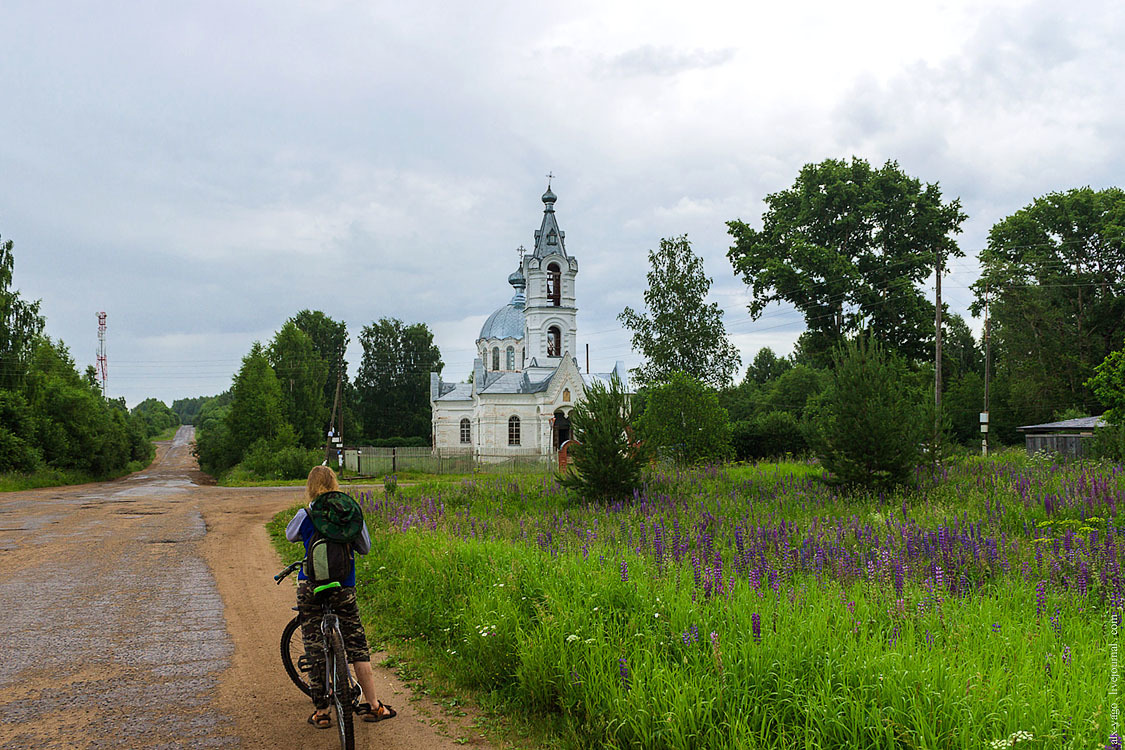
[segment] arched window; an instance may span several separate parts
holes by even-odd
[[[515,351],[513,347],[509,346],[506,351],[506,369],[510,371],[515,370]]]
[[[469,444],[471,441],[471,430],[470,421],[467,417],[460,420],[460,443],[465,444]]]
[[[519,446],[521,441],[520,432],[520,417],[512,415],[508,421],[508,442],[509,446]]]
[[[548,328],[547,341],[547,353],[549,357],[557,357],[562,356],[561,343],[561,330],[556,326],[552,326]]]
[[[492,370],[497,372],[500,368],[500,351],[498,347],[494,347],[492,351]]]
[[[521,360],[522,358],[521,368],[526,367],[527,352],[526,348],[521,350],[522,351],[522,355]]]
[[[561,302],[561,273],[559,265],[553,262],[548,265],[547,284],[547,296],[552,306],[560,306]]]
[[[571,394],[568,388],[564,390],[562,396],[564,402],[570,402],[571,398]]]

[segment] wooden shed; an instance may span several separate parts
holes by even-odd
[[[1088,441],[1092,440],[1097,429],[1106,424],[1101,417],[1086,417],[1042,424],[1023,426],[1016,428],[1025,435],[1025,443],[1028,456],[1041,451],[1057,453],[1069,457],[1081,457],[1087,454]]]

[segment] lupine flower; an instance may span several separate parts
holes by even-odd
[[[1036,587],[1037,613],[1037,617],[1041,617],[1044,613],[1046,609],[1046,586],[1047,582],[1044,580],[1040,580]]]
[[[628,691],[631,687],[630,671],[627,664],[626,659],[623,657],[619,659],[619,673],[624,689]]]
[[[760,615],[757,613],[752,613],[751,619],[752,623],[752,632],[754,640],[759,643],[761,642],[761,632]]]
[[[620,573],[621,581],[628,582],[628,569],[627,562],[623,559],[620,563]]]

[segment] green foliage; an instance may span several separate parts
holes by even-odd
[[[761,385],[776,379],[789,370],[793,364],[789,359],[777,357],[771,348],[766,347],[760,349],[748,369],[745,379]]]
[[[12,390],[21,387],[38,338],[43,334],[45,322],[39,311],[40,301],[30,302],[22,300],[18,292],[12,289],[14,270],[13,241],[0,239],[0,390]]]
[[[1094,374],[1087,382],[1088,387],[1092,389],[1099,401],[1107,408],[1103,416],[1110,424],[1125,425],[1125,348],[1110,352],[1101,363],[1096,366]]]
[[[926,358],[933,340],[934,309],[917,286],[932,273],[937,260],[963,255],[952,238],[966,218],[958,199],[944,203],[938,184],[925,184],[904,174],[895,162],[888,161],[881,169],[873,170],[867,161],[855,157],[849,162],[832,159],[802,167],[793,187],[767,196],[762,230],[755,230],[740,220],[727,222],[734,241],[728,255],[735,270],[752,290],[751,315],[756,320],[772,302],[789,302],[804,314],[809,331],[802,349],[813,365],[824,366],[827,352],[844,337],[865,330],[912,361]]]
[[[647,389],[645,410],[640,421],[640,434],[646,444],[665,453],[681,466],[728,458],[732,453],[729,421],[726,410],[720,405],[717,393],[695,378],[685,373],[671,373],[666,383]]]
[[[231,388],[232,400],[226,420],[232,442],[244,451],[260,439],[272,442],[292,434],[292,427],[286,422],[280,384],[260,343],[255,342],[249,354],[244,357],[241,369],[236,375]]]
[[[802,454],[808,449],[802,424],[791,413],[784,411],[770,411],[748,420],[731,423],[731,441],[735,458],[739,460],[756,460]]]
[[[795,364],[773,379],[759,384],[749,376],[737,387],[720,391],[720,402],[727,411],[732,421],[750,421],[761,415],[773,411],[789,412],[798,422],[805,420],[809,402],[826,389],[831,378],[827,371],[814,368],[804,364]]]
[[[685,234],[671,239],[661,239],[659,249],[649,252],[650,270],[647,275],[648,285],[644,297],[648,312],[641,315],[627,306],[618,319],[633,332],[632,347],[644,356],[646,363],[633,371],[636,381],[642,386],[662,382],[676,372],[684,372],[706,383],[719,387],[729,384],[740,364],[739,352],[726,335],[719,303],[706,304],[705,299],[712,282],[704,273],[702,259],[693,252]]]
[[[443,365],[438,348],[434,345],[432,333],[424,323],[406,325],[399,319],[384,318],[363,328],[360,336],[363,352],[360,368],[355,383],[359,399],[359,410],[365,436],[370,440],[392,436],[417,436],[429,438],[431,434],[431,409],[429,401],[430,372],[441,372]]]
[[[919,446],[932,422],[925,421],[925,411],[918,397],[908,387],[902,362],[885,353],[877,341],[861,335],[838,349],[831,385],[819,402],[813,434],[813,446],[824,465],[841,484],[875,487],[892,485],[906,481],[919,461]]]
[[[570,419],[574,441],[568,448],[568,455],[573,461],[573,468],[559,479],[562,485],[575,491],[586,500],[602,502],[631,499],[635,489],[641,486],[641,471],[647,460],[647,452],[634,438],[634,416],[629,396],[615,374],[608,386],[597,380],[585,388],[584,398],[571,410]]]
[[[23,396],[19,392],[0,390],[0,466],[4,472],[30,472],[40,467],[41,457],[35,438],[35,420]]]
[[[372,447],[424,447],[429,446],[429,439],[415,436],[413,437],[394,437],[382,438],[370,441],[366,443]]]
[[[315,349],[312,339],[292,321],[287,321],[276,334],[267,351],[267,355],[281,388],[282,413],[285,419],[295,430],[299,444],[305,448],[323,445],[330,408],[324,394],[328,371],[328,366]]]
[[[148,398],[143,401],[133,408],[131,414],[137,417],[140,421],[147,437],[153,437],[165,431],[169,428],[180,424],[179,415],[161,401],[154,398]]]
[[[1054,412],[1073,406],[1089,411],[1097,408],[1089,382],[1095,368],[1119,345],[1125,333],[1125,190],[1113,187],[1096,192],[1088,187],[1045,195],[994,225],[990,232],[987,248],[980,253],[981,277],[973,286],[976,298],[971,310],[977,315],[991,298],[992,345],[998,381],[1006,381],[1013,410],[1012,424],[1029,424],[1048,421]]]
[[[348,383],[346,372],[348,363],[343,357],[349,342],[346,324],[332,319],[320,311],[311,311],[306,309],[299,312],[290,320],[311,339],[316,355],[323,364],[326,372],[323,388],[322,402],[329,412],[336,396],[337,374],[341,372],[344,385]],[[345,434],[354,434],[353,425],[348,424],[348,415],[345,414]],[[320,434],[321,440],[327,433],[328,422],[321,426]],[[330,420],[330,413],[325,418]]]
[[[246,474],[257,479],[271,479],[290,480],[306,478],[311,468],[321,463],[323,459],[323,451],[316,449],[308,449],[292,444],[287,445],[283,442],[271,442],[260,438],[246,452],[242,461],[232,472]]]

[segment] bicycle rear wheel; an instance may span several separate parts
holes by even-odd
[[[332,679],[331,694],[336,713],[338,731],[342,750],[354,750],[353,709],[351,683],[343,641],[339,630],[334,630],[329,633],[330,645],[330,657],[332,661]]]
[[[283,631],[280,644],[280,651],[283,664],[287,673],[296,686],[307,695],[311,696],[311,687],[308,680],[308,674],[300,669],[300,660],[305,653],[300,626],[299,615],[288,623]]]

